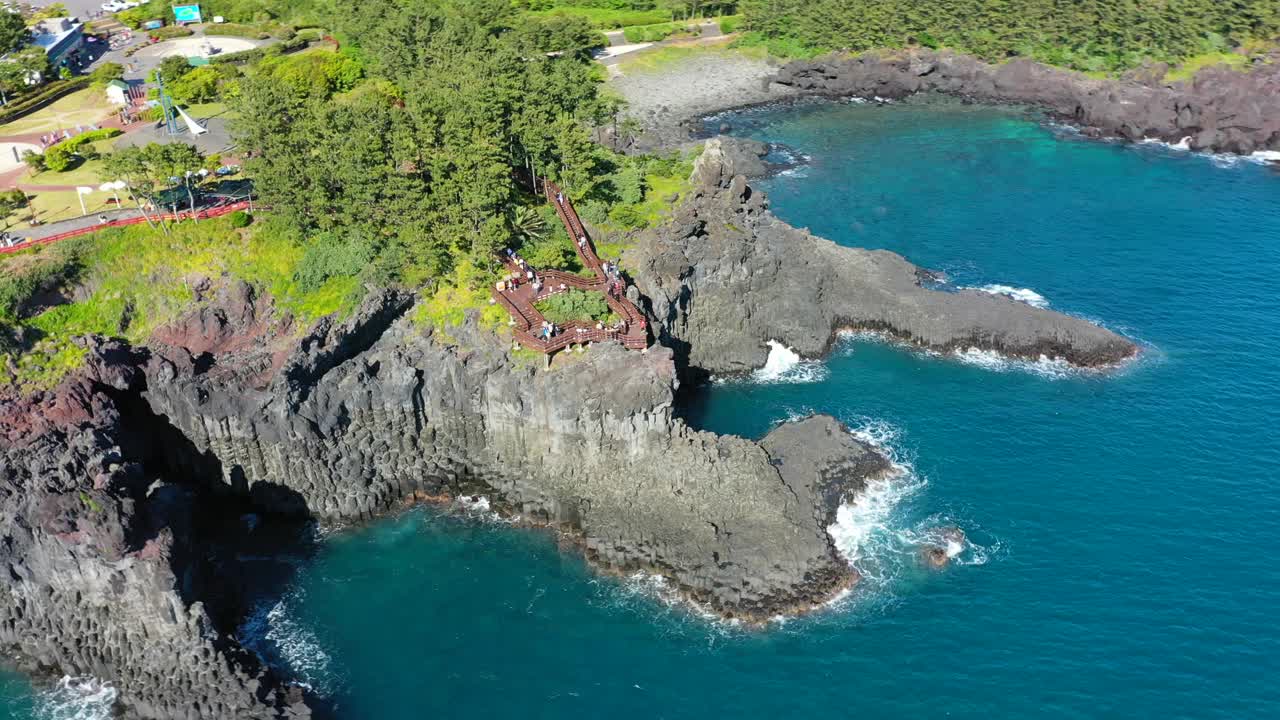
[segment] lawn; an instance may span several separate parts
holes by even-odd
[[[106,179],[102,177],[104,161],[97,159],[83,162],[65,171],[60,172],[47,170],[32,175],[27,173],[19,181],[20,185],[48,186],[57,185],[87,185],[95,187]],[[99,150],[100,153],[110,151],[109,145],[111,141],[107,139],[108,148]]]
[[[90,87],[71,94],[38,111],[0,126],[0,136],[8,136],[32,133],[42,133],[60,129],[72,129],[77,125],[86,126],[109,118],[115,111],[115,106],[108,102],[103,89]]]
[[[217,117],[228,119],[234,118],[235,114],[228,110],[227,105],[222,102],[211,102],[191,105],[182,107],[183,110],[193,117],[199,120],[204,120]]]
[[[75,190],[43,191],[29,191],[30,204],[36,215],[43,223],[47,223],[75,218],[82,215],[79,201]],[[108,202],[113,197],[108,193],[96,192],[85,196],[85,207],[89,215],[117,207],[114,202]],[[26,228],[31,227],[27,221],[30,211],[24,208],[6,218],[4,223],[10,228]],[[121,199],[125,207],[132,207],[128,198],[122,195]]]

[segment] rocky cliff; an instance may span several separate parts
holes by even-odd
[[[546,359],[513,355],[507,341],[469,323],[444,335],[420,328],[405,316],[411,297],[392,291],[374,291],[359,312],[342,323],[330,319],[299,335],[245,284],[223,280],[205,305],[158,333],[145,350],[92,340],[89,369],[52,392],[6,404],[0,444],[6,575],[0,637],[33,667],[111,679],[131,717],[297,717],[309,713],[301,693],[262,668],[236,642],[237,600],[213,586],[238,584],[208,557],[208,528],[237,523],[240,512],[260,513],[268,523],[292,516],[332,521],[370,518],[416,500],[483,494],[503,513],[560,529],[604,571],[660,573],[682,594],[721,614],[753,620],[811,608],[856,581],[856,573],[836,553],[826,529],[837,505],[889,464],[830,418],[812,418],[786,426],[760,443],[690,429],[671,414],[677,378],[669,349],[629,352],[610,344]]]
[[[256,718],[309,716],[299,690],[283,684],[218,630],[200,591],[216,581],[205,564],[202,528],[194,508],[209,516],[208,492],[183,478],[157,478],[150,443],[164,444],[163,425],[151,425],[135,415],[126,398],[139,388],[138,355],[117,344],[94,342],[89,369],[53,392],[20,399],[8,398],[0,407],[0,526],[4,535],[0,558],[7,570],[0,591],[0,643],[11,650],[20,664],[35,671],[96,676],[119,686],[121,711],[134,718]]]
[[[811,358],[825,353],[841,329],[880,331],[914,345],[941,351],[978,348],[1027,359],[1060,358],[1081,366],[1108,366],[1136,353],[1135,345],[1124,338],[1083,320],[977,291],[943,292],[922,286],[928,274],[893,252],[846,248],[787,225],[769,212],[766,197],[750,187],[745,175],[762,172],[763,145],[748,140],[718,139],[709,141],[694,171],[694,190],[670,223],[646,233],[625,255],[624,265],[632,270],[662,342],[676,349],[688,366],[714,373],[743,372],[764,365],[768,340],[776,340]]]
[[[878,97],[894,99],[921,92],[942,92],[985,102],[1037,105],[1093,134],[1136,141],[1149,138],[1178,143],[1186,139],[1192,149],[1247,154],[1262,150],[1280,151],[1280,62],[1261,63],[1244,72],[1219,66],[1202,70],[1190,81],[1165,83],[1165,66],[1134,73],[1121,80],[1102,80],[1020,59],[996,66],[948,51],[906,50],[863,54],[855,57],[834,56],[786,64],[773,81],[815,95]]]

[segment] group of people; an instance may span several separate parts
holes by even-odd
[[[538,338],[545,341],[549,340],[559,334],[561,330],[558,326],[545,320],[541,323],[541,327],[538,334]]]
[[[506,248],[505,253],[510,263],[518,267],[518,272],[514,272],[507,275],[498,284],[497,290],[501,291],[507,288],[514,289],[525,283],[531,284],[536,294],[542,289],[542,283],[536,273],[520,255],[510,248]]]
[[[94,124],[90,124],[87,128],[77,124],[74,133],[66,129],[55,131],[49,134],[40,136],[41,145],[45,148],[71,138],[88,131],[95,131],[100,129],[98,125]]]

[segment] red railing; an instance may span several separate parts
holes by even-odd
[[[648,345],[648,336],[643,316],[630,300],[610,293],[610,280],[603,271],[602,263],[580,219],[569,200],[555,184],[544,180],[542,189],[573,241],[583,265],[594,274],[590,278],[554,269],[534,270],[535,275],[541,282],[540,290],[534,291],[530,285],[523,282],[528,271],[508,257],[502,259],[508,271],[520,277],[521,284],[492,291],[493,296],[511,315],[516,324],[512,335],[524,346],[546,353],[558,351],[570,345],[615,340],[630,349],[645,349]],[[557,334],[549,338],[540,337],[533,332],[535,324],[541,326],[546,320],[533,304],[570,288],[604,293],[608,308],[623,320],[622,328],[606,327],[580,322],[571,322],[559,328]]]
[[[47,245],[69,238],[94,233],[106,228],[126,226],[147,222],[143,215],[114,220],[68,231],[39,239],[22,242],[11,247],[0,248],[0,254],[14,253],[33,247]],[[218,217],[239,210],[249,209],[247,200],[207,209],[199,210],[194,213],[194,218],[203,219]],[[166,213],[151,216],[152,220],[179,220],[193,218],[193,213],[186,211],[175,213]]]

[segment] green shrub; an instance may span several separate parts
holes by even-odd
[[[742,23],[742,15],[728,15],[719,18],[718,21],[721,32],[728,34],[729,33],[736,32]]]
[[[604,297],[601,293],[571,289],[567,291],[556,294],[538,303],[536,307],[550,322],[561,325],[576,321],[580,322],[609,321],[611,313]]]
[[[248,227],[253,221],[253,216],[247,212],[242,210],[238,210],[230,214],[229,219],[231,226],[236,229]]]
[[[0,109],[0,124],[12,121],[25,115],[38,110],[64,96],[88,86],[92,80],[88,77],[79,77],[69,80],[62,80],[51,82],[11,103]]]
[[[563,233],[555,233],[521,248],[521,254],[534,268],[548,268],[575,271],[580,267],[573,242]]]
[[[124,66],[118,63],[110,62],[106,62],[94,69],[89,75],[89,79],[94,86],[101,87],[113,80],[123,79],[125,70]]]
[[[609,216],[612,221],[625,229],[634,229],[644,226],[646,222],[644,215],[633,205],[624,205],[616,205],[610,212]]]
[[[143,23],[153,20],[162,19],[162,13],[145,5],[129,9],[115,14],[115,19],[131,28],[136,29],[140,28]]]
[[[598,200],[592,199],[578,205],[578,211],[581,218],[588,223],[595,225],[602,224],[608,220],[608,205]]]
[[[44,153],[44,165],[48,170],[56,172],[62,172],[68,169],[71,165],[73,160],[74,154],[67,143],[60,143],[47,148]]]
[[[306,28],[298,31],[296,37],[305,42],[318,42],[324,38],[324,30],[320,28]]]
[[[120,135],[122,131],[116,128],[104,128],[96,130],[88,131],[79,135],[46,148],[44,155],[44,167],[55,172],[62,172],[70,168],[75,158],[92,159],[98,155],[91,143]]]
[[[224,23],[212,27],[207,30],[207,35],[214,36],[230,36],[257,39],[265,39],[271,36],[269,33],[259,28],[253,26],[235,23]]]
[[[627,27],[623,29],[624,35],[628,42],[636,43],[643,42],[658,42],[678,33],[689,33],[696,34],[700,33],[700,27],[686,22],[670,22],[648,25]]]
[[[154,30],[146,31],[150,36],[157,38],[161,41],[181,37],[189,36],[193,34],[192,30],[184,26],[174,25],[169,25]]]
[[[376,253],[371,243],[360,237],[342,239],[333,233],[325,232],[314,237],[306,247],[304,254],[295,271],[294,277],[300,289],[306,292],[313,292],[319,289],[331,278],[352,278],[357,276],[374,260]]]

